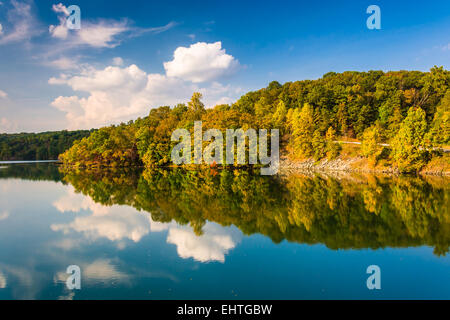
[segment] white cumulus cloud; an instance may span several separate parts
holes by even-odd
[[[0,90],[0,98],[6,98],[7,97],[7,93],[4,91]]]
[[[185,99],[194,89],[187,86],[181,81],[156,74],[148,74],[141,70],[134,64],[123,68],[114,66],[110,66],[102,70],[92,70],[78,76],[54,78],[49,80],[49,84],[65,84],[69,86],[75,91],[85,92],[89,93],[88,98],[75,96],[65,97],[60,96],[52,102],[52,106],[66,113],[66,117],[69,123],[69,128],[87,128],[115,123],[146,114],[151,107],[162,104],[179,102],[181,97]]]
[[[213,80],[225,75],[231,74],[237,70],[239,63],[234,57],[226,53],[222,46],[221,41],[212,43],[199,42],[191,45],[189,48],[185,47],[179,47],[175,50],[172,61],[166,62],[164,63],[164,67],[168,76],[173,77],[177,77],[197,83]]]
[[[51,9],[56,13],[58,14],[59,25],[50,25],[49,27],[49,31],[52,37],[63,39],[66,39],[68,34],[68,29],[65,24],[66,23],[66,19],[70,14],[65,6],[61,3],[57,4],[54,4]]]
[[[69,129],[90,128],[118,123],[138,117],[147,115],[150,109],[163,105],[174,105],[180,102],[187,102],[194,91],[203,92],[206,106],[213,106],[219,103],[228,103],[238,98],[242,90],[215,82],[201,86],[181,78],[168,75],[153,73],[147,73],[134,64],[128,66],[109,66],[103,69],[85,68],[78,74],[74,75],[63,74],[49,79],[49,84],[58,85],[67,85],[75,91],[83,93],[81,97],[77,95],[57,97],[50,105],[65,113]]]
[[[94,70],[91,72],[79,76],[75,76],[67,80],[67,84],[77,91],[91,92],[109,90],[142,90],[146,84],[147,76],[145,72],[141,70],[135,65],[130,65],[129,67],[123,68],[110,66],[102,70]]]

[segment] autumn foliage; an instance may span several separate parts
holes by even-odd
[[[171,164],[170,153],[174,145],[171,141],[171,133],[178,128],[184,128],[193,133],[194,120],[202,120],[204,129],[214,128],[220,130],[241,128],[266,129],[279,129],[282,135],[281,150],[292,158],[303,159],[313,158],[319,160],[326,157],[332,159],[339,156],[340,146],[336,141],[343,139],[356,139],[363,142],[361,154],[375,163],[383,157],[403,171],[416,171],[425,165],[434,156],[439,156],[439,148],[449,144],[450,72],[442,68],[434,67],[429,72],[411,71],[381,72],[383,71],[328,73],[319,79],[289,82],[282,85],[276,81],[272,82],[265,88],[245,94],[236,103],[218,105],[212,108],[204,108],[201,93],[194,93],[191,100],[186,104],[181,103],[173,107],[164,106],[150,110],[149,115],[130,122],[99,129],[86,138],[76,142],[73,147],[59,157],[68,166],[129,166],[134,165],[157,166]],[[380,144],[390,145],[383,149]]]

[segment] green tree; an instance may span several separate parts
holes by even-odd
[[[326,154],[328,159],[331,160],[337,158],[341,150],[342,149],[340,144],[336,142],[336,132],[333,127],[329,127],[326,133]]]
[[[374,125],[364,130],[363,137],[361,145],[361,154],[369,159],[371,164],[375,165],[379,156],[380,156],[383,149],[380,145],[381,141],[381,130],[379,125]]]
[[[428,140],[432,141],[434,146],[438,147],[450,144],[450,90],[448,90],[437,109],[432,123],[428,138]]]
[[[313,156],[315,160],[318,160],[324,157],[326,153],[326,150],[327,144],[323,136],[320,132],[319,130],[315,130],[313,134],[311,146],[313,151]]]
[[[202,96],[202,94],[198,92],[194,92],[188,104],[187,118],[191,120],[200,120],[202,115],[205,111],[205,107],[202,101],[201,102]]]
[[[283,133],[284,132],[287,113],[287,110],[286,105],[283,100],[280,100],[274,113],[272,119],[273,127],[281,129]]]
[[[408,111],[408,115],[402,123],[399,131],[392,141],[393,156],[395,163],[401,172],[417,171],[425,165],[428,155],[427,144],[425,140],[425,136],[427,132],[426,113],[420,108],[411,107]]]
[[[292,137],[291,142],[294,152],[297,157],[303,158],[307,158],[312,156],[314,151],[313,149],[312,140],[314,134],[315,128],[313,116],[313,112],[312,108],[309,104],[305,104],[302,108],[300,112],[293,114],[292,123]]]

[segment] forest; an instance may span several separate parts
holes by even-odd
[[[0,135],[0,161],[27,160],[57,160],[59,155],[64,152],[72,146],[74,142],[90,135],[92,131],[84,130],[77,131],[64,131],[36,133],[1,134]]]
[[[201,93],[194,93],[190,102],[151,109],[148,116],[117,125],[102,128],[75,142],[73,146],[59,157],[65,165],[77,167],[112,167],[143,166],[147,167],[171,165],[171,151],[176,143],[171,141],[171,134],[175,129],[183,128],[193,132],[194,121],[201,120],[205,130],[211,128],[222,130],[229,129],[279,129],[281,138],[281,153],[292,159],[333,159],[346,153],[341,141],[355,141],[362,142],[355,155],[366,158],[372,166],[393,166],[401,172],[416,172],[434,160],[448,165],[450,159],[441,149],[450,144],[450,72],[441,67],[433,67],[429,72],[413,71],[374,71],[362,72],[350,71],[341,73],[329,72],[319,79],[280,83],[273,81],[265,88],[247,93],[234,103],[205,108]]]

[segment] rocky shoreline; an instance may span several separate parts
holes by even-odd
[[[280,157],[280,162],[279,173],[283,175],[286,174],[304,171],[316,171],[347,172],[368,173],[391,174],[400,174],[399,169],[392,167],[371,167],[367,161],[367,159],[363,157],[345,158],[339,157],[332,160],[324,159],[317,161],[310,159],[299,161],[291,160],[287,157]],[[428,175],[450,176],[450,171],[428,170],[430,169],[419,172],[419,174]]]

